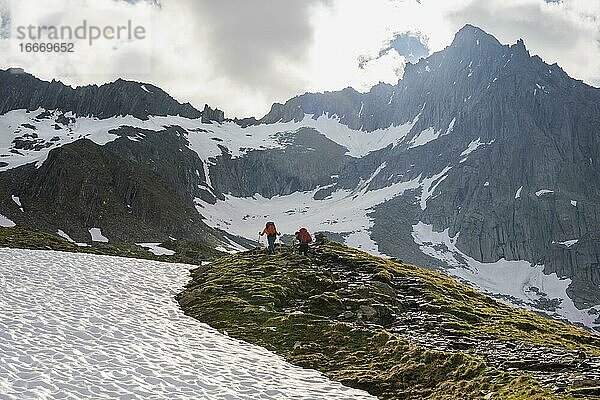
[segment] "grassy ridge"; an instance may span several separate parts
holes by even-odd
[[[331,378],[352,387],[363,389],[383,399],[573,399],[569,394],[553,394],[524,372],[496,369],[475,355],[459,351],[439,351],[410,344],[407,340],[385,328],[388,303],[394,302],[387,288],[400,288],[402,279],[407,277],[419,283],[424,304],[437,312],[456,335],[485,339],[506,340],[563,348],[579,349],[589,354],[600,354],[600,339],[586,331],[502,304],[447,276],[421,268],[375,257],[333,242],[323,241],[316,247],[312,260],[298,256],[290,248],[282,247],[276,256],[265,255],[262,249],[224,257],[192,271],[192,282],[177,298],[186,313],[232,336],[264,347],[281,355],[294,364],[319,370]],[[349,310],[376,310],[378,324],[348,322],[339,317]],[[347,283],[340,284],[340,272],[365,277],[367,283],[349,291]]]
[[[60,236],[41,231],[27,229],[19,227],[0,228],[0,247],[39,250],[49,250],[125,257],[170,262],[194,264],[199,264],[203,261],[209,260],[224,254],[205,245],[189,240],[169,240],[161,244],[162,247],[175,251],[175,255],[169,256],[164,255],[160,256],[155,255],[143,247],[131,244],[113,243],[94,243],[88,246],[79,246],[66,240]]]

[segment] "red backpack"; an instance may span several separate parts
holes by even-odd
[[[299,239],[300,243],[307,244],[312,242],[312,238],[310,234],[306,228],[301,228],[299,232]]]

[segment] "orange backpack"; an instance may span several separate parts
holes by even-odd
[[[275,225],[273,222],[269,222],[266,224],[265,231],[265,232],[268,236],[277,234],[277,230]]]

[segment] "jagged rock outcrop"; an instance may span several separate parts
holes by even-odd
[[[48,110],[60,110],[64,112],[72,112],[78,116],[93,116],[101,119],[123,115],[131,115],[144,120],[153,115],[157,116],[178,115],[190,118],[200,118],[202,114],[188,103],[182,105],[161,89],[155,86],[121,79],[100,86],[94,85],[72,88],[58,81],[46,82],[20,70],[13,69],[4,71],[0,70],[0,92],[3,96],[0,100],[0,114],[19,109],[34,110],[41,108]]]
[[[165,170],[160,167],[168,164],[168,152],[164,151],[167,146],[163,137],[161,157],[142,157],[144,163],[135,161],[142,151],[152,152],[151,139],[146,146],[137,148],[124,136],[107,146],[100,146],[85,138],[51,151],[47,160],[38,168],[31,164],[0,174],[0,188],[3,212],[10,211],[11,218],[20,225],[55,232],[59,230],[66,232],[76,241],[85,242],[90,240],[89,228],[101,228],[103,235],[114,241],[132,243],[164,240],[171,236],[193,238],[219,245],[221,236],[205,225],[194,207],[193,199],[189,185],[185,185],[185,177],[178,176],[177,166],[181,165],[181,159],[173,166],[175,170]],[[191,173],[198,183],[202,178],[201,162]],[[11,200],[11,196],[18,196],[24,212]]]
[[[224,114],[224,112],[218,109],[217,108],[213,109],[207,104],[205,104],[205,106],[202,112],[202,118],[201,116],[202,123],[208,123],[212,122],[223,123],[225,119]]]

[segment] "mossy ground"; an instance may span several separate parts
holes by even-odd
[[[57,235],[45,232],[18,227],[11,228],[0,228],[0,247],[40,250],[48,250],[105,255],[170,262],[193,264],[199,264],[203,261],[210,260],[224,254],[202,244],[189,240],[183,240],[179,241],[169,240],[163,244],[163,247],[173,250],[175,254],[171,256],[157,256],[142,247],[133,244],[115,243],[95,243],[86,247],[76,245]]]
[[[586,331],[499,303],[442,274],[394,261],[377,258],[333,242],[322,241],[315,249],[311,259],[296,255],[289,247],[280,247],[275,257],[267,255],[260,249],[221,258],[211,264],[192,271],[192,282],[177,298],[186,313],[232,336],[264,347],[281,355],[294,364],[319,370],[331,378],[352,387],[363,389],[383,399],[568,399],[569,395],[557,395],[542,387],[531,377],[521,371],[510,372],[492,367],[476,356],[458,351],[450,352],[434,350],[414,345],[379,325],[343,322],[339,316],[349,303],[385,308],[385,293],[377,293],[377,286],[371,286],[374,292],[360,288],[349,298],[341,299],[336,288],[334,268],[343,268],[358,274],[368,274],[374,281],[390,283],[407,276],[420,282],[423,296],[434,309],[452,323],[452,329],[461,335],[500,340],[510,340],[541,345],[583,350],[589,354],[600,354],[600,338]]]
[[[354,258],[372,264],[377,274],[395,277],[409,276],[418,279],[426,292],[425,295],[436,308],[437,312],[450,318],[455,321],[454,329],[459,333],[481,338],[504,340],[516,340],[537,345],[583,350],[592,355],[600,355],[600,336],[588,332],[584,330],[565,323],[501,303],[444,274],[423,268],[374,257],[356,250],[329,241],[324,247],[329,257],[337,258],[342,261]]]

